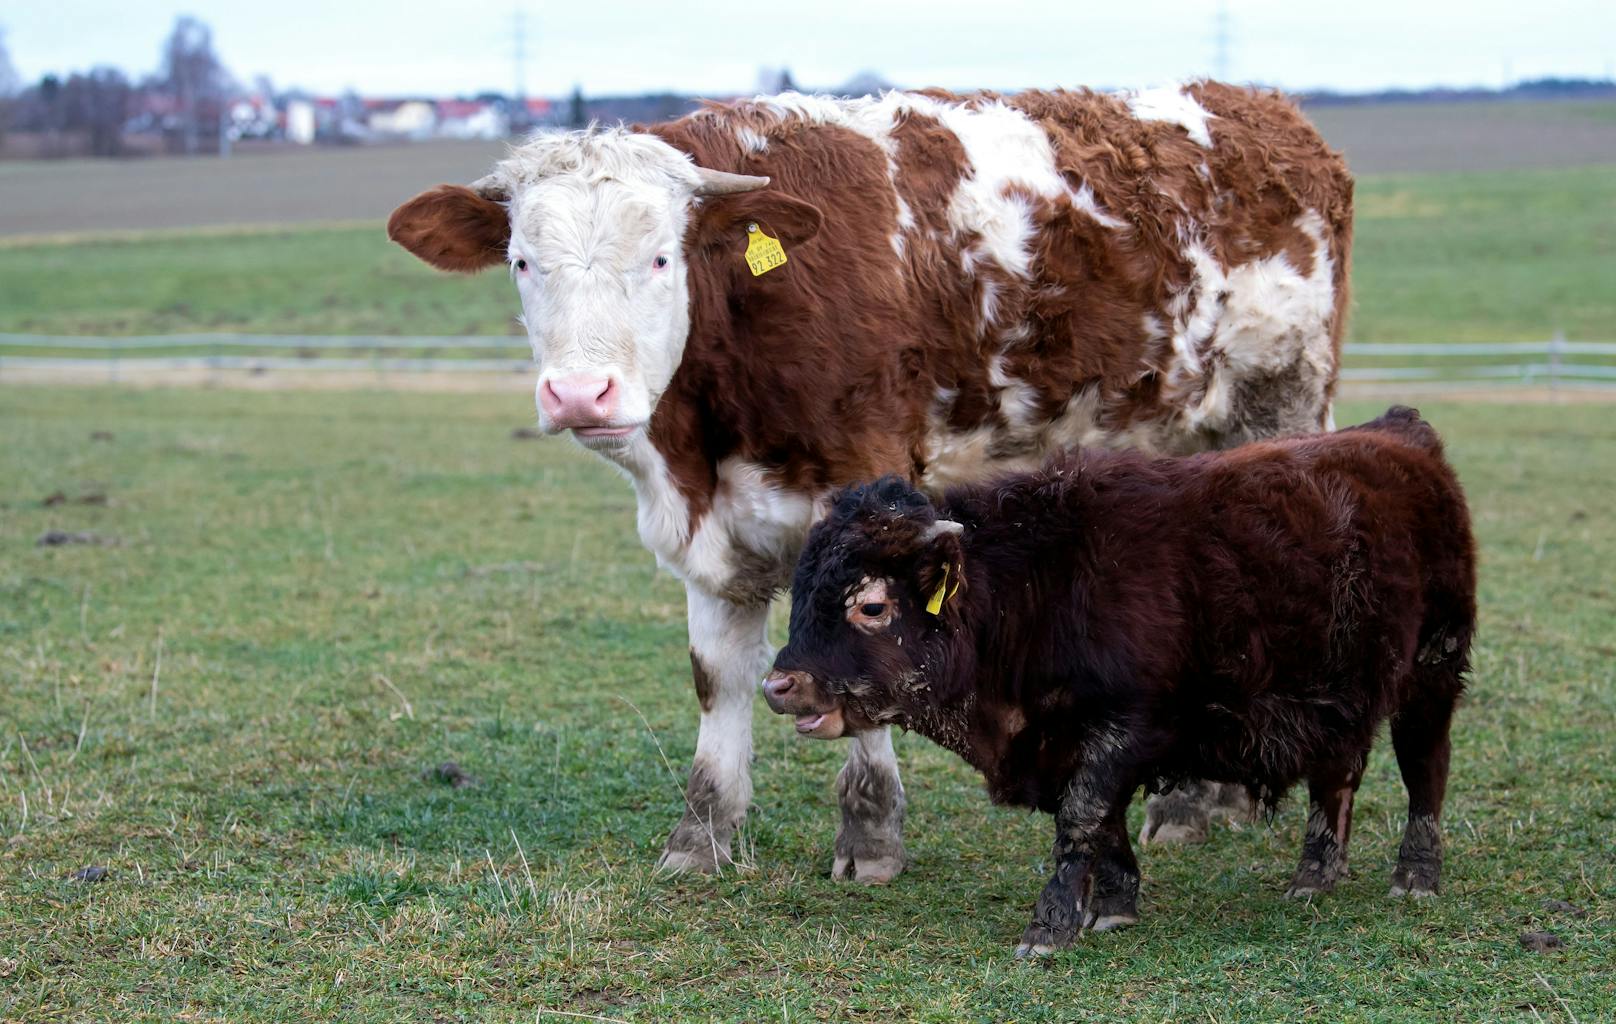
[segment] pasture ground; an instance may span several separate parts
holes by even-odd
[[[1469,699],[1456,720],[1444,896],[1424,903],[1385,897],[1405,799],[1388,750],[1376,751],[1360,796],[1351,877],[1335,894],[1303,904],[1281,898],[1298,850],[1303,809],[1291,801],[1272,826],[1218,831],[1205,847],[1144,852],[1143,923],[1030,966],[1009,957],[1047,870],[1048,818],[989,807],[972,772],[922,739],[898,740],[910,801],[910,871],[885,889],[853,888],[827,879],[841,745],[804,741],[758,706],[755,810],[742,842],[750,867],[715,878],[658,878],[650,867],[677,812],[695,729],[680,589],[634,541],[632,493],[608,467],[565,443],[512,440],[532,414],[526,396],[9,389],[0,405],[0,981],[0,1020],[548,1020],[547,1010],[611,1020],[1524,1020],[1607,1021],[1616,1015],[1616,765],[1613,761],[1616,519],[1616,426],[1605,407],[1428,405],[1468,488],[1483,549],[1481,629]],[[109,544],[35,547],[50,529],[91,532]],[[449,760],[474,780],[458,789],[428,771]],[[1534,953],[1518,936],[1552,930],[1564,946]],[[108,870],[99,883],[64,877],[91,865]],[[1361,403],[1340,410],[1345,423],[1379,411]]]

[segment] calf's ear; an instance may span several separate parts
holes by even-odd
[[[464,186],[445,184],[417,195],[396,209],[390,217],[387,228],[389,238],[425,262],[442,270],[471,273],[505,262],[510,235],[509,215],[505,205]]]
[[[699,225],[702,241],[708,243],[732,241],[744,248],[746,244],[747,226],[755,222],[766,233],[777,239],[787,248],[807,242],[817,234],[824,218],[818,207],[811,203],[774,190],[764,189],[707,199],[701,209]]]
[[[949,520],[937,520],[921,537],[921,550],[915,565],[916,580],[920,593],[926,596],[926,611],[935,616],[943,617],[965,586],[963,557],[962,524]]]

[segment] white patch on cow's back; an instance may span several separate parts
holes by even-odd
[[[1139,120],[1168,122],[1177,124],[1184,128],[1191,140],[1206,148],[1213,146],[1207,122],[1212,115],[1181,87],[1159,87],[1128,94],[1125,98],[1131,112]]]
[[[1014,185],[1048,200],[1066,195],[1075,207],[1108,227],[1121,228],[1122,222],[1102,211],[1088,186],[1072,190],[1056,168],[1052,144],[1043,128],[1020,111],[998,100],[967,99],[958,103],[917,94],[892,91],[876,97],[867,96],[849,100],[797,93],[757,98],[755,102],[777,115],[846,128],[876,143],[888,157],[890,175],[895,182],[897,143],[892,133],[899,118],[911,114],[933,118],[955,135],[962,147],[967,167],[964,177],[949,204],[949,224],[955,232],[983,235],[985,248],[1006,270],[1024,277],[1029,259],[1024,241],[1030,229],[1026,200],[1003,194],[1006,187]]]

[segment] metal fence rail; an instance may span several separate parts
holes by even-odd
[[[116,380],[149,372],[182,371],[261,373],[291,371],[398,373],[526,373],[533,367],[525,338],[506,336],[352,336],[197,334],[133,337],[107,337],[0,334],[0,381],[12,370],[40,370],[59,375]],[[1483,343],[1358,343],[1345,346],[1341,379],[1345,382],[1438,389],[1523,386],[1616,389],[1616,341],[1569,341],[1557,338],[1546,341]],[[109,354],[97,356],[70,354],[88,349]],[[17,349],[34,350],[28,354],[7,354]]]

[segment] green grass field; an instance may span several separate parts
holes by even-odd
[[[886,889],[852,888],[827,879],[840,745],[797,740],[785,722],[758,710],[755,809],[742,844],[753,866],[718,878],[657,878],[650,867],[677,812],[695,731],[680,590],[635,542],[631,492],[609,468],[564,443],[511,440],[533,413],[525,397],[9,389],[0,402],[0,1008],[2,1020],[551,1021],[545,1010],[619,1020],[1601,1021],[1616,1018],[1616,759],[1616,596],[1609,570],[1616,556],[1616,422],[1606,407],[1428,406],[1468,487],[1483,548],[1482,619],[1470,697],[1457,718],[1444,896],[1412,904],[1385,897],[1404,799],[1388,752],[1377,752],[1360,795],[1351,880],[1311,904],[1281,898],[1299,847],[1301,808],[1289,803],[1273,826],[1219,832],[1202,848],[1144,852],[1143,923],[1031,966],[1009,956],[1046,874],[1047,818],[989,807],[972,772],[915,736],[898,743],[910,798],[910,871]],[[116,545],[36,548],[45,530],[92,531]],[[422,771],[452,759],[477,780],[464,789],[423,778]],[[1517,936],[1541,928],[1560,935],[1564,948],[1531,953]],[[98,884],[63,878],[92,864],[110,871]],[[1586,909],[1581,918],[1544,908],[1550,898]],[[1343,423],[1377,411],[1345,407]]]
[[[435,273],[386,241],[379,224],[116,236],[104,240],[22,244],[0,240],[0,333],[127,334],[230,331],[272,333],[516,334],[517,299],[509,282],[497,271],[468,279]],[[1616,340],[1616,173],[1608,166],[1547,170],[1365,177],[1359,183],[1351,340],[1365,341],[1547,340],[1556,330],[1575,340]]]

